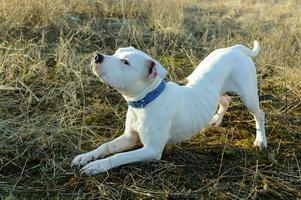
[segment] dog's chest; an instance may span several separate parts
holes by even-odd
[[[147,109],[133,109],[131,117],[133,117],[131,124],[132,130],[138,133],[141,139],[150,137],[152,134],[163,136],[163,135],[168,139],[168,143],[177,143],[186,139],[188,139],[201,129],[205,127],[212,117],[216,109],[218,99],[216,94],[214,94],[219,92],[207,92],[208,90],[202,88],[190,89],[185,89],[178,87],[178,91],[166,96],[167,100],[161,101],[156,104],[151,105]],[[202,94],[205,91],[206,96]],[[176,96],[178,98],[170,98],[172,97]]]
[[[132,120],[131,127],[135,132],[139,133],[141,129],[141,121],[140,123],[139,119],[137,119],[133,121]]]

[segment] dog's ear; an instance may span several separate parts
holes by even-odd
[[[168,73],[168,72],[158,61],[154,61],[156,62],[156,67],[158,76],[162,79],[164,79]]]
[[[151,59],[149,60],[148,60],[146,64],[147,68],[147,78],[151,80],[157,77],[158,76],[162,79],[164,79],[166,76],[168,72],[167,71],[160,63],[152,59]]]
[[[153,60],[148,60],[146,64],[147,74],[147,79],[152,80],[156,78],[158,74],[157,75],[157,71],[156,62]]]

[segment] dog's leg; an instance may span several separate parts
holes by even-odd
[[[129,134],[129,133],[122,135],[115,139],[109,142],[103,144],[96,149],[87,153],[82,154],[75,157],[72,162],[72,166],[78,166],[78,167],[86,165],[89,162],[99,158],[102,158],[110,154],[112,154],[130,149],[130,148],[134,147],[138,140],[138,134],[134,133]]]
[[[119,166],[124,165],[129,163],[138,162],[149,160],[160,160],[164,147],[167,142],[169,137],[168,132],[171,125],[161,120],[152,121],[145,118],[145,122],[147,122],[139,135],[139,137],[143,145],[143,147],[139,149],[127,152],[119,153],[107,158],[91,162],[81,169],[81,172],[88,175],[92,175],[106,171]]]
[[[214,116],[209,124],[209,125],[213,125],[217,127],[220,126],[221,123],[224,115],[228,108],[230,103],[231,99],[228,95],[224,95],[220,97],[219,104],[219,108],[217,112]]]
[[[238,65],[234,65],[229,79],[226,86],[228,87],[227,89],[236,93],[240,96],[246,107],[247,107],[254,117],[256,122],[256,138],[252,146],[257,146],[261,148],[267,148],[267,140],[265,132],[265,116],[264,112],[260,109],[258,93],[257,81],[256,76],[256,70],[254,62],[249,58]]]
[[[259,100],[257,90],[252,90],[252,89],[247,92],[243,93],[245,94],[241,96],[244,103],[254,117],[256,124],[256,138],[253,144],[253,146],[262,148],[266,148],[267,146],[267,141],[265,131],[265,114],[260,108],[259,104]]]
[[[253,98],[249,100],[244,100],[244,102],[246,106],[250,111],[254,117],[256,124],[256,138],[253,144],[253,146],[262,148],[266,148],[267,146],[267,141],[265,131],[265,113],[261,110],[259,106],[259,101],[258,96],[257,94],[257,98]]]
[[[267,141],[265,131],[265,114],[261,109],[257,109],[259,110],[253,112],[252,115],[253,113],[256,123],[256,138],[253,144],[253,146],[257,147],[255,146],[266,148],[267,146]]]
[[[81,169],[81,173],[85,173],[87,175],[93,175],[99,173],[108,171],[110,169],[123,165],[130,163],[139,162],[149,160],[160,160],[163,149],[161,149],[155,146],[156,147],[144,147],[133,151],[127,152],[119,153],[107,158],[91,162]]]

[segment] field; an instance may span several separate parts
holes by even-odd
[[[301,4],[299,0],[282,1],[278,0],[248,0],[244,1],[234,0],[221,1],[213,0],[102,0],[0,0],[0,199],[181,199],[301,199]],[[201,131],[193,138],[165,150],[161,161],[132,164],[120,167],[96,176],[86,177],[71,169],[70,162],[76,155],[91,150],[123,133],[127,105],[119,93],[100,82],[92,73],[89,67],[93,52],[113,53],[118,47],[133,46],[151,55],[170,71],[167,80],[178,82],[190,74],[200,61],[214,49],[230,46],[239,43],[251,46],[256,38],[262,47],[259,56],[254,59],[257,67],[258,85],[262,108],[266,113],[266,128],[269,148],[262,151],[251,146],[255,138],[255,122],[238,97],[234,96],[231,106],[224,119],[222,126],[217,128],[209,127]]]

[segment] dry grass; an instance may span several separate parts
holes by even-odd
[[[33,0],[0,0],[0,182],[0,199],[45,199],[92,199],[96,198],[111,199],[146,199],[150,198],[195,199],[301,199],[301,170],[300,166],[301,144],[301,5],[299,1],[257,0],[244,1],[230,0],[225,2],[206,0],[149,1],[127,0],[82,1],[48,0],[43,1]],[[209,128],[202,131],[192,139],[175,146],[173,150],[164,152],[162,161],[127,165],[94,177],[81,177],[70,169],[70,161],[77,154],[90,150],[122,133],[124,124],[126,105],[118,93],[99,83],[88,68],[92,52],[97,51],[111,53],[118,47],[131,45],[149,53],[158,59],[170,72],[167,79],[177,81],[187,76],[198,62],[214,49],[240,43],[252,45],[253,39],[258,39],[262,47],[261,53],[255,60],[258,67],[259,93],[268,97],[260,102],[267,115],[267,131],[269,146],[268,151],[260,151],[251,147],[255,132],[254,123],[250,114],[240,104],[239,98],[234,101],[232,111],[228,112],[222,128]]]

